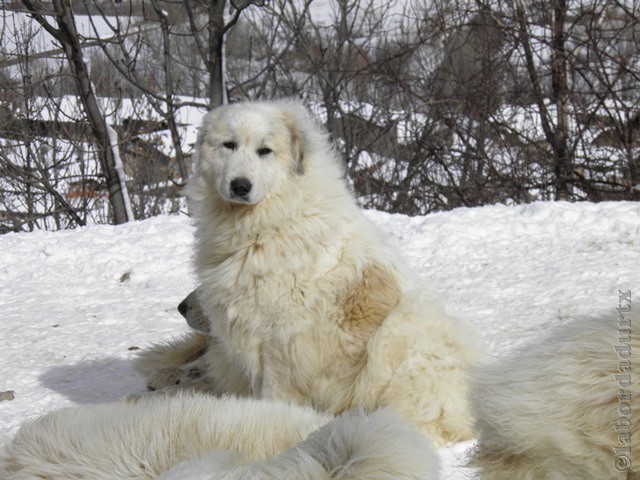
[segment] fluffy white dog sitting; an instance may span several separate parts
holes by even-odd
[[[636,401],[640,396],[640,372],[631,368],[638,363],[630,357],[640,351],[640,333],[631,328],[631,318],[621,314],[621,321],[615,316],[580,320],[558,327],[542,342],[529,346],[520,353],[482,368],[474,378],[471,395],[472,410],[477,419],[478,447],[471,463],[480,467],[482,480],[607,480],[640,479],[640,450],[637,446],[640,408]]]
[[[433,480],[437,478],[438,460],[425,437],[411,428],[390,412],[347,412],[335,420],[306,408],[274,402],[229,398],[218,399],[209,395],[146,398],[138,402],[92,405],[63,409],[24,425],[0,457],[0,477],[4,480],[62,479],[111,480],[142,480],[160,478],[164,480],[307,479],[311,480],[338,479],[380,479]]]
[[[346,183],[341,160],[329,143],[323,129],[297,101],[246,102],[220,107],[205,116],[197,144],[197,164],[186,191],[196,227],[196,270],[200,280],[199,298],[210,325],[210,338],[206,353],[193,364],[177,365],[185,371],[206,371],[193,385],[203,384],[216,394],[230,393],[306,404],[333,414],[361,406],[370,411],[389,405],[414,427],[431,437],[436,445],[471,438],[471,422],[467,405],[467,368],[479,362],[475,331],[445,312],[439,301],[429,294],[399,256],[385,235],[363,215]],[[173,345],[157,347],[140,360],[140,369],[147,373],[154,368],[171,366],[176,358],[193,358],[201,354],[203,334],[196,334]],[[169,383],[179,377],[168,375]],[[154,381],[154,389],[163,383]]]

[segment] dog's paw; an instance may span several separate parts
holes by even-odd
[[[198,393],[209,394],[213,396],[217,396],[221,394],[216,389],[214,385],[205,381],[198,381],[198,382],[173,385],[165,387],[155,390],[131,394],[123,398],[123,401],[129,403],[134,403],[153,398],[170,397],[178,395]]]
[[[153,391],[182,384],[187,378],[192,379],[195,377],[189,375],[189,370],[179,367],[167,367],[159,370],[147,380],[146,385],[149,390]]]
[[[159,395],[173,396],[180,392],[189,391],[196,391],[210,393],[215,393],[215,389],[210,380],[204,374],[205,372],[200,368],[192,366],[193,367],[170,367],[161,369],[147,379],[146,384],[148,391],[129,395],[123,399],[127,402],[134,402]]]

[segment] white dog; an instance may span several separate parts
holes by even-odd
[[[258,479],[269,480],[292,479],[326,480],[333,479],[375,479],[433,480],[437,479],[438,461],[427,439],[386,410],[367,415],[362,412],[349,412],[333,420],[308,408],[291,406],[278,402],[228,398],[219,399],[208,395],[179,396],[146,398],[138,402],[94,405],[63,409],[24,425],[0,457],[0,477],[4,480],[62,479],[110,480],[151,480],[159,477],[163,480],[223,480]]]
[[[477,419],[476,428],[479,444],[471,463],[480,467],[482,480],[601,480],[640,479],[640,451],[635,444],[638,440],[640,408],[636,401],[640,396],[640,372],[632,369],[638,363],[631,358],[640,352],[640,336],[631,327],[630,317],[620,319],[615,316],[577,321],[557,328],[543,341],[523,349],[521,353],[482,368],[474,377],[471,398],[474,413]]]
[[[425,292],[414,274],[402,262],[384,234],[364,217],[346,183],[341,162],[322,128],[297,101],[239,103],[214,109],[204,119],[197,144],[197,164],[186,191],[196,227],[196,270],[200,281],[199,298],[210,325],[211,344],[197,367],[206,366],[205,380],[215,394],[232,393],[305,404],[333,414],[361,406],[370,411],[389,405],[408,422],[432,438],[436,445],[471,438],[471,420],[467,406],[467,369],[481,359],[472,328],[449,315],[437,300]],[[159,366],[163,355],[171,356],[171,347],[157,347],[139,363],[142,371]],[[193,336],[197,351],[201,336]]]

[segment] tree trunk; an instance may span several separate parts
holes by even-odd
[[[163,114],[169,128],[176,155],[176,160],[182,180],[186,182],[188,175],[188,171],[186,166],[182,149],[181,141],[176,120],[175,95],[175,91],[173,77],[173,72],[171,66],[172,62],[172,58],[170,36],[170,26],[166,14],[161,7],[158,0],[153,0],[152,4],[158,16],[161,27],[163,43],[163,55],[164,59],[163,66],[165,76],[166,102],[167,110]]]
[[[211,109],[227,103],[226,87],[225,83],[224,48],[224,38],[226,31],[224,17],[224,12],[226,0],[210,0],[209,7],[208,31],[209,35],[208,62],[207,66],[209,73],[209,95]]]
[[[567,115],[568,90],[567,79],[567,65],[565,47],[565,35],[564,31],[567,8],[566,0],[554,0],[551,48],[552,53],[551,64],[552,95],[556,108],[556,127],[553,147],[554,157],[555,191],[556,200],[570,200],[572,193],[572,174],[573,170],[571,156],[568,148]]]

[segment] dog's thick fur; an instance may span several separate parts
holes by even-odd
[[[308,408],[291,406],[279,402],[259,401],[251,399],[219,398],[201,394],[184,396],[144,398],[140,402],[93,405],[63,409],[24,425],[0,457],[0,477],[4,480],[62,479],[69,480],[148,480],[160,477],[165,480],[300,479],[437,479],[438,460],[427,439],[389,412],[380,411],[367,415],[362,412],[349,412],[333,420]]]
[[[197,163],[187,188],[188,203],[196,225],[196,270],[200,280],[199,295],[205,313],[211,322],[212,347],[205,353],[206,375],[214,393],[249,394],[258,398],[282,399],[336,414],[361,405],[369,411],[389,404],[406,420],[431,438],[436,445],[470,438],[471,422],[467,406],[467,368],[480,360],[473,329],[446,313],[440,302],[428,294],[398,256],[382,232],[366,219],[346,184],[342,164],[322,128],[297,101],[274,101],[235,104],[214,109],[204,119],[197,144]],[[144,355],[139,363],[144,370]]]
[[[472,410],[477,420],[475,426],[478,444],[471,464],[480,467],[482,480],[601,480],[640,479],[640,449],[636,447],[640,410],[636,401],[640,396],[639,374],[628,370],[636,361],[629,364],[616,353],[616,345],[624,350],[629,326],[618,324],[618,317],[614,316],[580,320],[557,328],[543,341],[527,347],[517,354],[480,368],[473,377],[471,396]],[[614,448],[623,454],[630,440],[631,444],[630,454],[625,454],[632,464],[629,471],[617,472],[614,462],[623,467],[626,460],[618,458]],[[631,328],[630,351],[634,358],[640,350],[640,336]],[[629,373],[631,385],[620,385]]]
[[[249,461],[244,455],[218,452],[178,465],[157,480],[209,480],[274,479],[344,480],[348,479],[371,480],[417,479],[434,480],[438,479],[438,457],[431,448],[426,437],[411,428],[387,410],[379,410],[368,415],[361,410],[357,412],[347,412],[310,435],[308,439],[277,457],[261,461]],[[215,475],[203,475],[203,472],[216,472]]]

